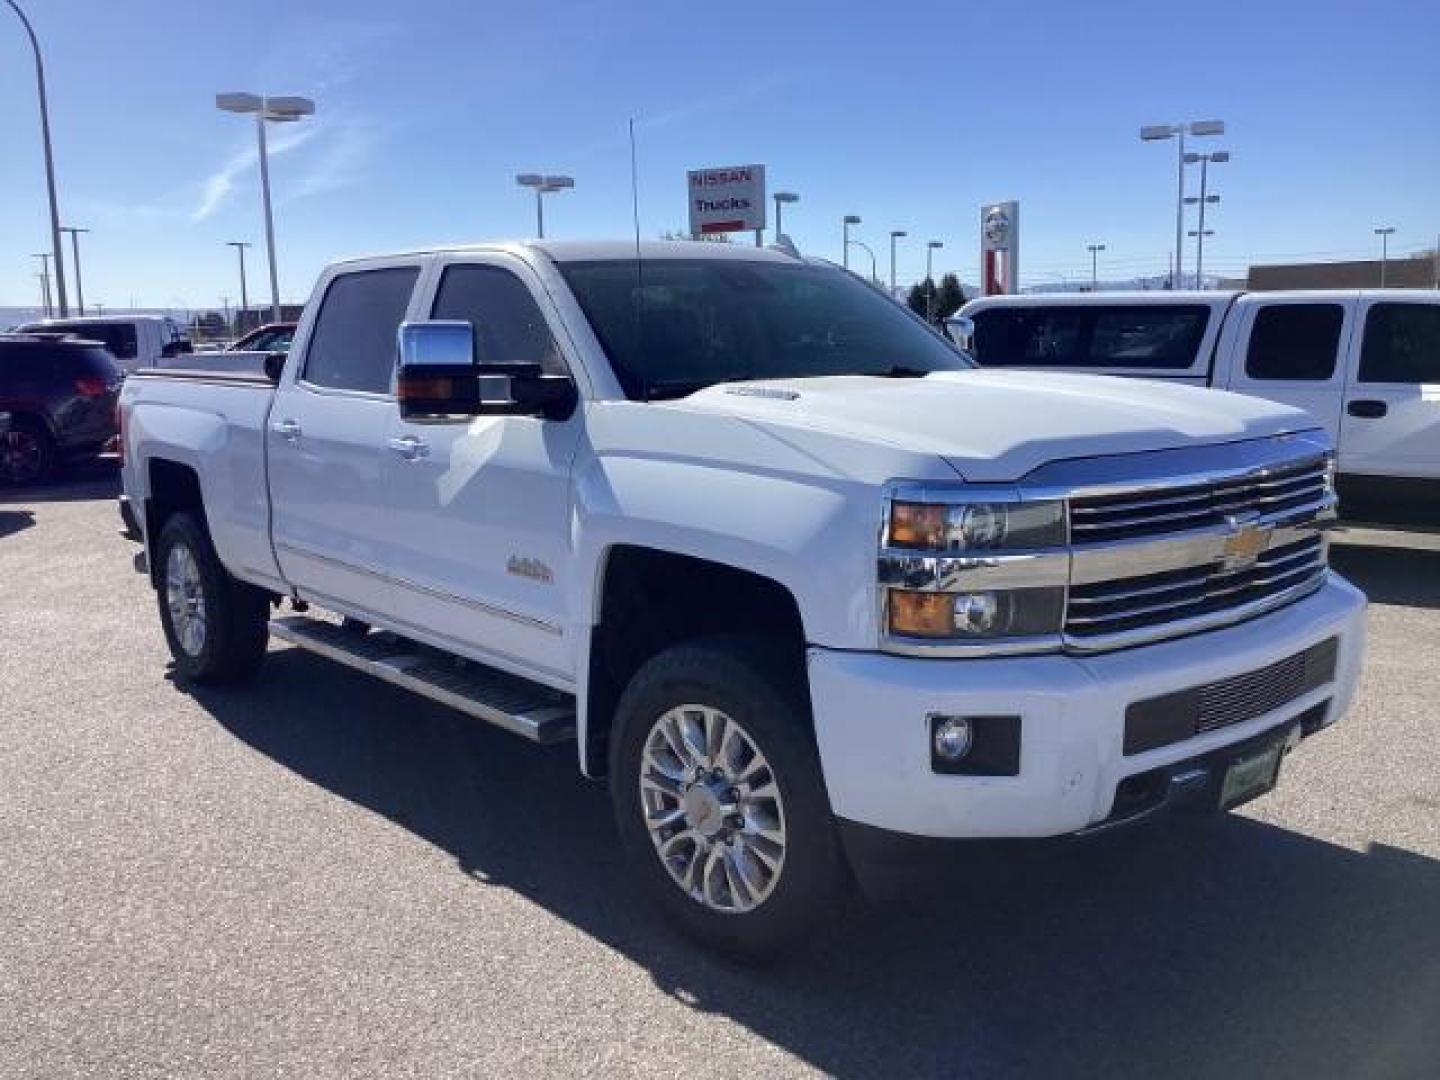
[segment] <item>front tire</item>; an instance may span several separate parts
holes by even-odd
[[[165,522],[155,548],[159,575],[157,593],[161,621],[178,673],[183,680],[204,684],[219,684],[243,681],[254,675],[264,658],[268,642],[269,599],[265,592],[232,577],[219,561],[205,527],[190,513],[177,513]]]
[[[682,931],[714,949],[746,959],[766,959],[800,943],[844,894],[847,881],[798,675],[775,668],[775,650],[749,639],[717,638],[673,647],[648,661],[629,683],[617,707],[610,767],[611,797],[623,848],[646,892]]]

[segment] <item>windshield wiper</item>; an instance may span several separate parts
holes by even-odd
[[[877,371],[865,373],[873,377],[898,378],[923,378],[932,373],[931,369],[923,369],[901,365],[892,365],[891,367]]]

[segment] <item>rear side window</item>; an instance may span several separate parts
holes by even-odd
[[[1371,306],[1366,321],[1359,371],[1359,381],[1370,383],[1400,383],[1405,384],[1440,383],[1440,305],[1382,302]]]
[[[566,367],[548,326],[531,292],[515,274],[501,267],[473,264],[451,266],[445,270],[432,312],[433,319],[469,321],[475,330],[478,357],[484,363],[515,363],[538,364],[548,374],[564,374]]]
[[[327,288],[309,344],[302,379],[312,384],[328,388],[388,394],[397,355],[397,332],[405,314],[418,273],[417,267],[399,267],[349,273],[336,277]]]
[[[1324,381],[1331,378],[1335,370],[1344,308],[1335,304],[1271,304],[1260,308],[1255,317],[1246,357],[1246,373],[1251,379],[1281,381]]]
[[[981,366],[1097,367],[1143,370],[1184,370],[1194,366],[1211,311],[1207,305],[1144,305],[997,307],[975,313],[974,353]]]
[[[77,337],[102,343],[114,357],[121,361],[135,359],[138,354],[136,325],[128,322],[104,323],[73,323],[55,322],[46,324],[36,324],[31,328],[39,332],[72,334]]]

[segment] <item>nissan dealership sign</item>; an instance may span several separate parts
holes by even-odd
[[[766,228],[765,165],[746,165],[740,166],[695,170],[688,172],[689,218],[690,232],[692,236],[759,230]]]

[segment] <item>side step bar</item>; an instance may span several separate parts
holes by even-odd
[[[575,737],[574,697],[501,671],[377,632],[361,633],[302,615],[271,619],[270,630],[272,636],[537,742],[554,743]]]

